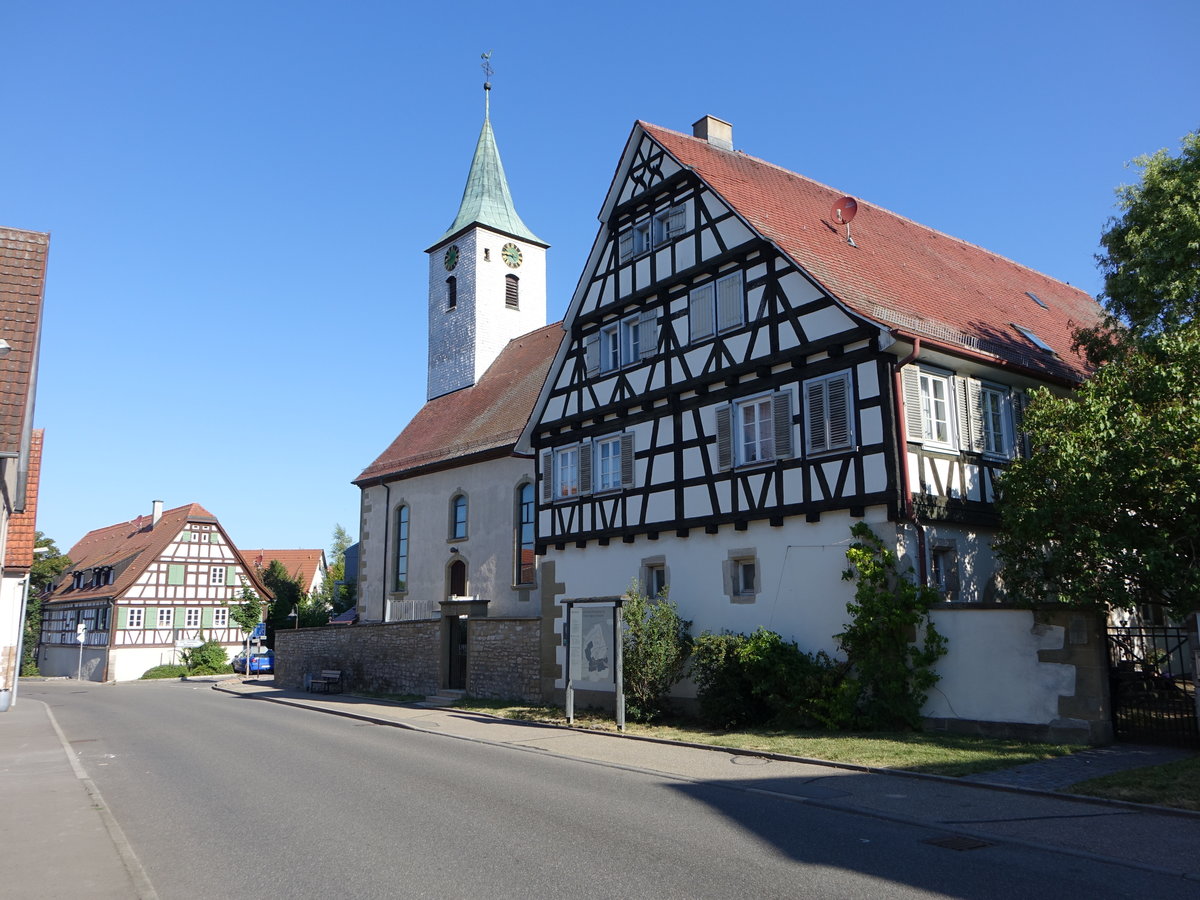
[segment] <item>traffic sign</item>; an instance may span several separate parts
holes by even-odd
[[[202,646],[204,642],[197,639],[182,639],[175,641],[175,647],[178,649],[190,649]]]
[[[249,636],[253,639],[262,638],[266,636],[266,627],[265,623],[257,623]]]

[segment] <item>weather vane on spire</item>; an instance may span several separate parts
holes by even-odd
[[[495,73],[490,61],[492,51],[488,51],[481,54],[482,63],[481,66],[485,74],[485,81],[484,85],[485,91],[490,91],[491,87],[490,78]]]

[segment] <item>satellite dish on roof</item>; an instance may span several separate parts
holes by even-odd
[[[852,246],[856,246],[850,232],[850,223],[856,215],[858,207],[857,200],[847,196],[836,200],[832,208],[831,215],[835,222],[846,225],[847,242]]]

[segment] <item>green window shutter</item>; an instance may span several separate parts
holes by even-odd
[[[180,537],[180,542],[192,542],[192,532],[189,530],[185,530]]]
[[[168,564],[168,585],[183,585],[185,568],[184,564]]]
[[[128,613],[128,609],[123,607],[118,607],[117,623],[117,627],[122,629],[127,627]]]
[[[158,609],[154,607],[146,607],[144,610],[143,627],[147,630],[152,630],[158,627]]]
[[[213,614],[214,608],[210,606],[202,607],[202,615],[201,626],[204,628],[211,628],[213,624]]]

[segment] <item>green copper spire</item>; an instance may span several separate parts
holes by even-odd
[[[458,213],[453,223],[436,244],[469,226],[478,224],[512,236],[545,245],[544,241],[534,235],[516,212],[506,179],[490,122],[488,98],[490,94],[490,84],[485,84],[485,119],[477,144]]]

